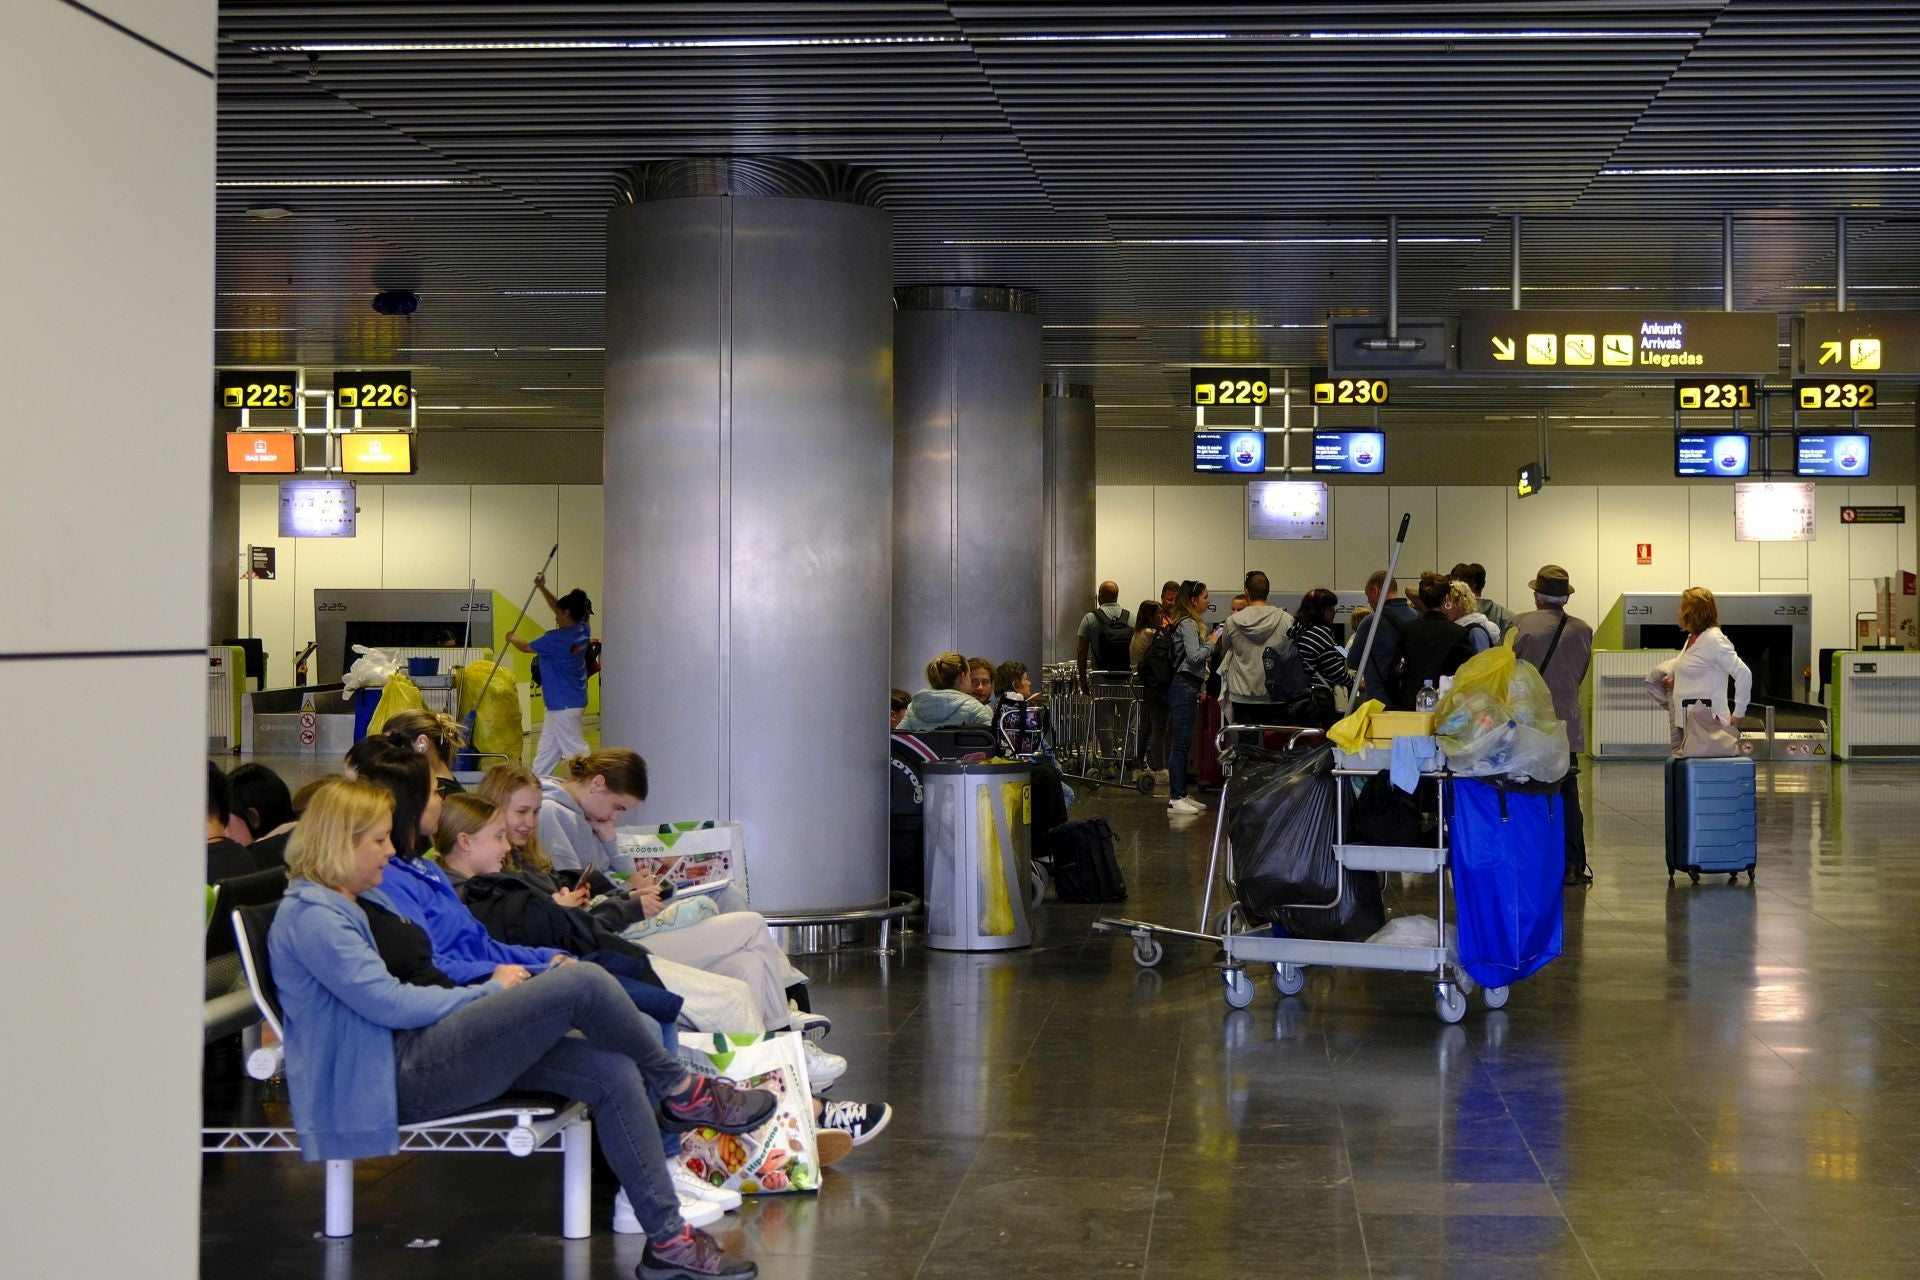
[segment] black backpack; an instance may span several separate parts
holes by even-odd
[[[1143,651],[1138,671],[1141,684],[1146,687],[1163,688],[1171,685],[1175,672],[1175,660],[1173,644],[1170,631],[1161,631],[1156,634]]]
[[[1079,903],[1109,903],[1126,901],[1127,894],[1125,883],[1114,854],[1114,837],[1105,818],[1095,818],[1066,822],[1048,834],[1045,842],[1057,897],[1060,901]]]
[[[1294,634],[1290,632],[1280,644],[1267,646],[1261,654],[1266,694],[1268,702],[1286,704],[1311,691],[1315,683],[1307,668]]]
[[[1131,641],[1133,632],[1128,611],[1122,609],[1117,618],[1105,612],[1105,606],[1100,606],[1093,613],[1097,628],[1090,646],[1094,669],[1102,671],[1126,672],[1129,666]]]

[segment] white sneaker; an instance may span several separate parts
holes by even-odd
[[[803,1036],[815,1040],[824,1039],[832,1030],[832,1020],[825,1015],[800,1010],[796,1002],[789,1000],[789,1007],[791,1015],[789,1026]]]
[[[1169,802],[1167,809],[1170,814],[1183,815],[1195,815],[1203,812],[1203,807],[1185,796]]]
[[[716,1205],[725,1213],[741,1208],[743,1198],[737,1191],[711,1184],[689,1171],[680,1157],[670,1157],[666,1163],[677,1194],[682,1200],[692,1199]]]
[[[846,1059],[823,1050],[813,1040],[803,1038],[801,1042],[805,1058],[811,1091],[816,1094],[824,1092],[846,1071],[848,1064]]]
[[[704,1227],[720,1220],[726,1212],[717,1204],[692,1198],[680,1192],[676,1183],[676,1190],[680,1214],[686,1225],[693,1227]],[[631,1235],[644,1234],[644,1230],[633,1210],[626,1192],[623,1187],[615,1195],[612,1229],[616,1234]]]

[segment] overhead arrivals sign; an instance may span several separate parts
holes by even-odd
[[[1778,318],[1774,313],[1707,311],[1602,311],[1474,309],[1461,313],[1459,332],[1459,369],[1468,373],[1519,375],[1551,371],[1606,375],[1641,375],[1660,372],[1693,375],[1766,375],[1779,371]]]
[[[1849,312],[1811,312],[1804,317],[1796,346],[1797,371],[1806,376],[1826,377],[1838,374],[1865,373],[1897,377],[1920,376],[1920,314]]]

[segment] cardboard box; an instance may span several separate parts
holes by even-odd
[[[1370,745],[1390,745],[1392,739],[1401,736],[1429,736],[1433,734],[1435,715],[1429,712],[1384,711],[1371,716],[1367,731],[1367,740]]]

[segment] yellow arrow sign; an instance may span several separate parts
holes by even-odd
[[[1516,351],[1516,341],[1494,335],[1491,340],[1494,348],[1494,359],[1502,361],[1511,361],[1515,359]]]
[[[1825,341],[1820,344],[1820,356],[1818,361],[1819,365],[1836,364],[1840,361],[1842,347],[1842,341]]]

